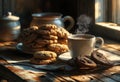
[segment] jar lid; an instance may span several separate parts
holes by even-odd
[[[10,12],[8,12],[7,16],[3,16],[2,19],[3,20],[8,20],[15,21],[19,20],[19,17],[12,15],[12,13]]]

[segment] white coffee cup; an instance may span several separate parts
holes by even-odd
[[[80,56],[81,57],[87,56],[91,56],[91,54],[95,48],[96,46],[97,49],[101,48],[104,43],[104,42],[103,38],[99,37],[95,37],[94,35],[88,34],[74,34],[69,36],[68,37],[68,47],[69,47],[72,58]]]

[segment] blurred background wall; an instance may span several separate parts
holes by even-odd
[[[20,17],[20,21],[22,26],[22,28],[24,28],[28,27],[30,22],[31,22],[32,18],[31,14],[33,13],[40,12],[58,12],[63,14],[63,16],[68,15],[72,16],[75,20],[76,22],[77,17],[83,14],[85,14],[89,16],[94,19],[94,8],[95,0],[0,0],[0,16],[6,15],[5,14],[9,11],[10,11],[14,14],[12,15],[16,15]]]

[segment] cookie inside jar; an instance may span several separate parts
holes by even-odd
[[[69,51],[68,45],[67,45],[68,43],[67,38],[69,34],[70,36],[70,34],[67,30],[62,27],[57,27],[56,25],[52,24],[45,24],[41,26],[32,26],[28,28],[22,30],[19,36],[17,41],[18,43],[22,43],[23,44],[22,47],[23,51],[28,51],[29,53],[29,51],[34,53],[38,51],[50,51],[54,52],[58,55],[59,55],[65,52]]]

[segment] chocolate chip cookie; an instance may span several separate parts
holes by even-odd
[[[52,40],[57,40],[59,38],[57,36],[53,35],[45,35],[41,36],[43,39]]]
[[[57,56],[58,55],[54,52],[50,51],[38,51],[36,52],[35,52],[33,56],[35,57],[33,58],[45,59],[56,58]]]
[[[97,67],[97,65],[94,61],[89,58],[85,57],[77,57],[76,60],[76,62],[79,68],[82,69],[91,69]]]
[[[37,33],[43,35],[55,35],[56,37],[57,33],[56,31],[52,29],[48,30],[39,29],[38,31],[37,29]]]
[[[57,34],[58,38],[66,38],[69,37],[67,36],[71,34],[68,32],[68,31],[61,27],[62,28],[58,28],[57,30]]]
[[[40,39],[36,39],[35,41],[38,45],[42,45],[51,44],[57,43],[57,40],[50,40],[44,39],[38,38]]]
[[[97,63],[98,65],[102,65],[109,66],[114,65],[110,62],[111,61],[107,59],[102,53],[95,51],[91,54],[91,59]]]
[[[53,30],[57,29],[57,26],[53,24],[45,24],[41,26],[40,27],[39,29],[45,30],[49,30],[53,29]]]
[[[42,60],[38,58],[34,58],[34,57],[30,59],[30,62],[34,64],[42,65],[54,63],[56,60],[56,58],[45,59],[44,61],[44,59]]]
[[[67,45],[63,44],[56,43],[58,44],[52,44],[48,45],[48,49],[51,51],[53,51],[57,53],[58,55],[68,51],[69,49]]]
[[[66,39],[58,39],[58,43],[61,44],[66,44],[67,45],[68,44],[68,40]]]

